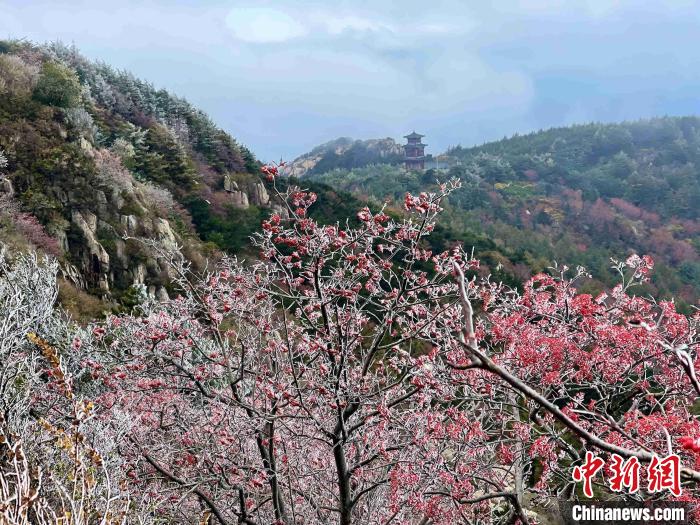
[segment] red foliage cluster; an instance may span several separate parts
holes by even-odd
[[[286,163],[281,162],[278,164],[273,163],[271,164],[263,165],[260,169],[261,173],[265,176],[266,180],[271,182],[275,180],[275,179],[279,174],[279,169],[284,167]]]
[[[14,224],[20,233],[36,247],[45,252],[58,258],[62,257],[62,251],[56,239],[48,235],[43,226],[36,217],[29,213],[23,212],[19,212],[13,215]]]

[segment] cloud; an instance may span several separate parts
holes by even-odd
[[[232,8],[228,14],[225,21],[233,36],[239,40],[252,43],[280,43],[304,36],[308,33],[307,28],[292,17],[282,11],[270,8],[242,7]]]
[[[580,0],[573,2],[570,0],[521,0],[518,5],[521,9],[539,12],[548,12],[564,10],[572,10],[581,13],[586,13],[595,16],[604,16],[620,8],[625,2],[622,0]]]
[[[327,13],[317,13],[311,15],[311,20],[315,22],[330,35],[341,35],[348,32],[358,32],[362,33],[371,32],[386,32],[395,33],[397,28],[390,24],[375,19],[352,15],[342,16],[337,16]]]

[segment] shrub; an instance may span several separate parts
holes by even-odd
[[[14,217],[16,228],[36,247],[58,258],[62,257],[62,251],[56,239],[49,236],[46,232],[43,226],[36,217],[29,213],[21,212]]]
[[[146,182],[137,184],[143,197],[145,204],[153,209],[157,215],[163,218],[170,218],[175,220],[184,231],[192,231],[194,228],[190,214],[180,203],[175,201],[171,193],[168,189],[158,186],[149,182]]]
[[[75,286],[73,283],[65,279],[58,279],[58,302],[70,317],[77,322],[89,322],[103,317],[106,311],[110,310],[110,304],[99,299],[95,296],[89,294]]]
[[[95,124],[91,115],[82,107],[72,107],[65,110],[64,113],[65,119],[69,126],[75,130],[78,134],[80,136],[92,142],[94,142],[97,137],[99,132]]]
[[[97,179],[99,183],[108,187],[116,187],[120,190],[125,191],[129,193],[133,192],[134,186],[133,178],[130,172],[124,167],[118,154],[106,149],[101,149],[94,152],[94,158],[97,169]]]
[[[0,95],[5,96],[22,96],[29,95],[37,82],[38,74],[38,70],[34,67],[29,66],[18,57],[10,55],[0,55]]]
[[[46,231],[44,227],[35,216],[30,213],[21,211],[18,204],[11,196],[0,194],[0,218],[5,217],[9,219],[10,223],[19,234],[37,248],[48,254],[52,255],[59,259],[62,255],[62,251],[57,240],[49,235]]]
[[[88,430],[94,403],[76,397],[72,378],[67,371],[57,350],[45,340],[30,332],[26,338],[35,346],[51,386],[38,395],[39,403],[50,400],[56,413],[69,414],[70,423],[45,413],[38,418],[35,432],[42,436],[35,442],[30,442],[27,451],[21,439],[17,439],[2,428],[4,421],[0,415],[0,452],[5,460],[0,466],[0,522],[19,525],[61,523],[76,525],[87,525],[92,522],[124,524],[130,503],[128,497],[111,486],[113,478],[101,453],[90,444]]]
[[[172,195],[169,190],[166,189],[146,181],[138,184],[138,187],[146,204],[152,208],[161,217],[168,217],[176,205]]]
[[[133,159],[135,153],[135,149],[133,145],[127,140],[121,137],[118,137],[111,146],[110,150],[120,158],[124,162]]]
[[[33,98],[42,103],[54,106],[67,108],[76,106],[80,103],[81,90],[81,86],[77,76],[71,69],[62,64],[54,62],[46,62],[44,64],[36,86],[33,92]]]

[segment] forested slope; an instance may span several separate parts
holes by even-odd
[[[432,188],[436,180],[456,176],[462,179],[464,187],[450,197],[448,225],[458,232],[479,232],[506,252],[522,254],[501,263],[521,276],[540,270],[556,261],[570,265],[583,264],[609,285],[613,276],[609,269],[611,256],[623,259],[633,252],[650,254],[658,261],[654,281],[643,291],[666,297],[672,296],[685,305],[696,303],[700,293],[700,139],[700,119],[695,117],[673,118],[669,117],[618,124],[593,124],[560,128],[519,136],[470,148],[457,147],[447,152],[456,165],[448,172],[405,173],[400,167],[382,164],[349,170],[335,170],[309,177],[365,197],[400,202],[405,192]]]
[[[123,236],[152,237],[182,245],[195,264],[220,250],[236,253],[246,252],[249,236],[270,212],[279,209],[271,184],[260,176],[260,166],[253,154],[186,101],[129,74],[83,58],[75,49],[60,45],[38,46],[24,42],[1,42],[0,49],[0,163],[2,198],[0,240],[18,248],[31,246],[58,256],[72,301],[89,304],[82,291],[130,304],[138,286],[153,295],[166,296],[170,277],[142,245]],[[400,213],[405,192],[434,189],[436,181],[459,176],[464,186],[450,196],[446,213],[430,242],[436,250],[458,243],[475,247],[484,271],[513,285],[554,263],[583,264],[599,278],[588,286],[596,289],[613,282],[609,258],[625,258],[632,252],[650,254],[658,261],[654,279],[643,292],[677,299],[685,309],[700,297],[699,217],[700,209],[700,120],[689,116],[608,125],[592,124],[544,131],[468,148],[457,147],[448,152],[454,167],[448,172],[406,173],[397,163],[400,148],[390,139],[359,141],[344,139],[329,142],[290,164],[286,171],[298,175],[321,196],[310,212],[322,222],[354,220],[359,198],[377,207],[389,200],[395,213]],[[296,180],[283,178],[277,184],[284,186]]]

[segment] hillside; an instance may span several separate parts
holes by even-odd
[[[197,269],[222,252],[244,253],[250,236],[271,211],[281,211],[254,155],[188,102],[127,73],[83,58],[75,49],[58,44],[39,46],[26,42],[0,41],[0,243],[15,251],[35,250],[58,258],[61,270],[61,303],[78,315],[98,315],[103,309],[133,305],[146,294],[163,299],[171,292],[171,278],[165,264],[137,238],[155,238],[169,246],[179,245]],[[311,213],[320,220],[337,221],[353,215],[359,205],[350,195],[340,195],[329,188],[311,184],[322,197]],[[290,181],[279,181],[280,190]]]
[[[170,245],[180,244],[194,263],[203,264],[203,257],[214,252],[215,245],[203,245],[197,234],[223,248],[237,248],[245,241],[220,226],[217,239],[208,238],[213,222],[257,219],[259,209],[270,205],[270,196],[255,174],[259,168],[253,154],[211,123],[208,117],[184,101],[131,76],[85,59],[74,50],[60,45],[41,47],[26,43],[2,42],[0,46],[0,150],[3,156],[2,201],[0,240],[14,249],[33,248],[58,256],[65,279],[62,288],[64,302],[90,304],[83,292],[104,298],[129,302],[142,291],[161,298],[167,296],[169,279],[165,267],[140,243],[123,237],[155,237]]]
[[[398,166],[385,165],[351,169],[337,169],[309,176],[311,180],[323,182],[366,198],[400,203],[406,191],[419,191],[432,187],[436,180],[456,176],[462,179],[464,186],[449,199],[448,226],[459,232],[478,232],[507,252],[523,254],[523,261],[501,261],[504,266],[521,277],[543,269],[556,261],[570,265],[583,264],[603,281],[597,285],[611,284],[614,277],[609,268],[611,257],[624,259],[632,252],[651,254],[657,262],[654,280],[644,291],[663,297],[674,296],[682,306],[697,303],[700,289],[700,118],[686,117],[656,119],[618,124],[593,124],[554,129],[511,138],[471,148],[457,147],[446,153],[459,163],[447,172],[406,173]]]
[[[395,164],[400,162],[403,157],[403,147],[390,138],[362,140],[356,140],[346,137],[341,137],[316,147],[309,152],[300,156],[286,166],[284,172],[286,176],[301,177],[308,175],[323,173],[335,169],[352,169],[374,164],[386,163]]]
[[[32,248],[58,256],[62,267],[64,302],[90,304],[84,293],[127,305],[144,292],[163,298],[169,293],[169,276],[156,257],[139,242],[125,237],[156,237],[171,245],[180,244],[195,266],[222,251],[245,253],[250,235],[270,211],[277,209],[270,185],[261,178],[256,157],[186,101],[107,65],[88,61],[73,48],[4,41],[0,45],[0,186],[2,202],[0,241],[15,249]],[[359,140],[343,138],[325,143],[287,165],[281,184],[294,183],[297,175],[322,196],[310,212],[324,223],[352,217],[363,199],[378,207],[388,200],[395,213],[400,213],[403,194],[433,188],[436,180],[456,176],[463,180],[463,188],[451,196],[446,215],[430,242],[437,249],[459,242],[472,247],[484,263],[482,269],[513,285],[557,261],[571,265],[583,264],[599,277],[591,286],[592,291],[613,283],[609,257],[624,258],[632,252],[652,254],[658,263],[653,282],[644,292],[677,299],[684,308],[700,297],[699,217],[700,199],[698,118],[662,118],[616,125],[595,124],[548,130],[469,148],[455,148],[447,152],[454,165],[449,172],[406,173],[400,168],[401,147],[391,139]]]

